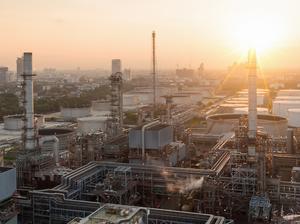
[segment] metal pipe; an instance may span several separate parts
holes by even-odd
[[[160,123],[159,120],[156,120],[152,122],[147,124],[143,125],[141,130],[142,132],[142,161],[146,160],[145,159],[145,129],[152,126],[157,124]]]

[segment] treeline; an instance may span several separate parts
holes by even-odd
[[[35,107],[35,109],[36,113],[47,114],[45,113],[58,112],[60,109],[60,107],[73,107],[73,108],[77,107],[81,108],[82,107],[87,107],[91,106],[91,101],[95,100],[106,99],[107,95],[111,94],[110,93],[110,89],[109,86],[103,86],[96,88],[93,90],[84,92],[79,96],[78,97],[72,96],[66,96],[55,99],[47,98],[40,99],[36,100]]]
[[[110,94],[110,90],[109,86],[101,86],[93,90],[84,92],[78,97],[72,96],[64,96],[57,98],[46,98],[36,99],[34,103],[35,113],[44,114],[56,112],[60,111],[60,107],[82,107],[91,106],[91,101],[94,100],[106,99],[109,94]],[[15,94],[9,93],[0,94],[0,120],[3,121],[3,116],[15,114],[22,113],[22,107],[19,106],[19,102],[18,98]]]
[[[17,96],[11,93],[2,93],[4,94],[0,94],[0,118],[1,122],[3,120],[3,116],[17,114],[22,112],[20,106],[19,108],[19,104],[18,97]]]

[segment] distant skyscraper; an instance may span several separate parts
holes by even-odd
[[[21,76],[23,72],[23,58],[18,57],[16,61],[16,70],[17,80],[22,80],[22,77]]]
[[[194,70],[192,69],[182,68],[184,69],[176,69],[176,76],[179,78],[193,78],[194,76]]]
[[[198,74],[199,78],[202,78],[204,74],[204,65],[205,64],[201,63],[199,68],[198,69]]]
[[[0,82],[8,82],[10,78],[9,79],[8,67],[0,67]]]
[[[119,59],[112,59],[112,74],[117,74],[115,73],[119,72],[121,73],[122,71],[121,60]]]
[[[124,69],[123,76],[123,80],[128,80],[126,81],[131,80],[131,70],[129,69]]]

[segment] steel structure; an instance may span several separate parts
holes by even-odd
[[[23,79],[23,88],[24,98],[23,103],[25,112],[24,121],[24,149],[27,151],[31,151],[35,150],[36,144],[36,138],[34,118],[34,111],[33,90],[33,78],[34,74],[32,72],[32,53],[28,52],[25,52],[23,56],[23,75],[22,73]]]
[[[155,42],[156,34],[154,30],[152,33],[152,68],[153,84],[153,113],[156,111],[156,100],[157,94],[156,89],[157,91],[156,84],[156,44]],[[153,114],[153,118],[154,118],[154,114]]]
[[[108,121],[108,130],[110,137],[114,137],[121,134],[122,133],[123,123],[123,88],[122,73],[120,72],[116,72],[110,76],[111,88],[111,117]]]
[[[255,49],[250,49],[248,55],[248,67],[249,71],[248,76],[248,105],[249,103],[248,110],[248,122],[249,132],[248,134],[250,139],[255,139],[256,135],[257,125],[257,98],[256,83],[257,69],[256,54]]]

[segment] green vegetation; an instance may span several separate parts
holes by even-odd
[[[110,93],[110,89],[108,85],[102,86],[94,89],[94,90],[83,92],[79,97],[71,96],[66,96],[64,95],[58,98],[54,97],[50,97],[38,99],[35,100],[35,105],[34,105],[36,113],[45,114],[59,111],[61,106],[64,107],[82,107],[91,106],[91,101],[96,100],[105,99]],[[15,114],[22,113],[22,109],[19,105],[18,97],[12,93],[5,93],[0,95],[0,121],[3,121],[3,116]],[[58,91],[57,89],[54,91]]]
[[[35,108],[36,113],[45,113],[56,112],[60,110],[60,107],[87,107],[91,106],[91,101],[96,100],[104,99],[110,94],[110,90],[109,86],[102,86],[100,87],[94,89],[94,90],[83,92],[79,97],[69,96],[65,96],[55,99],[47,98],[39,99],[36,101]]]
[[[194,118],[188,121],[185,125],[188,127],[197,128],[202,127],[206,125],[206,122],[203,118],[195,117]]]
[[[1,122],[3,120],[3,116],[15,114],[21,113],[21,109],[19,106],[18,97],[15,95],[11,93],[3,93],[5,94],[0,94],[0,118]]]
[[[127,124],[137,124],[138,118],[138,117],[137,113],[133,112],[125,112],[125,116],[124,123]]]

